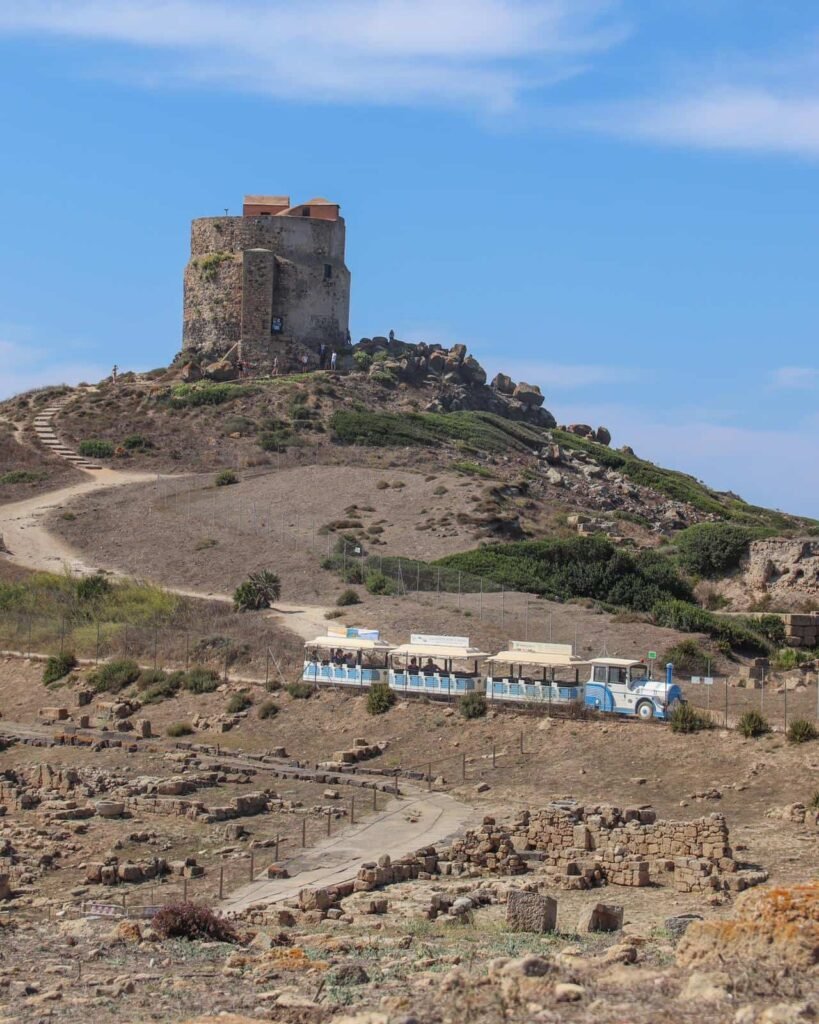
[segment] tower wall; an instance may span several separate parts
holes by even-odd
[[[334,220],[294,216],[249,216],[196,219],[191,228],[191,259],[185,272],[183,348],[209,359],[223,356],[240,340],[244,359],[262,370],[278,355],[282,366],[298,358],[301,350],[318,348],[322,343],[334,348],[345,344],[349,323],[350,275],[345,263],[345,223],[340,217]]]

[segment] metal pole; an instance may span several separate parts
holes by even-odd
[[[306,845],[306,818],[303,818],[302,823],[302,839],[301,841],[303,849]]]
[[[267,689],[269,682],[269,670],[270,654],[269,647],[266,647],[265,676],[265,686]]]
[[[725,686],[724,716],[724,727],[727,728],[728,726],[728,682],[726,676],[724,687]]]
[[[96,626],[96,637],[95,660],[95,665],[98,665],[99,659],[100,633],[100,624],[98,620]]]
[[[428,780],[428,791],[431,791],[432,787],[432,765],[431,761],[428,765],[427,782]]]
[[[525,600],[526,600],[525,609],[525,635],[524,639],[528,641],[529,617],[529,596],[527,592]]]
[[[501,595],[501,625],[503,626],[504,619],[504,615],[505,593],[504,587],[502,584]]]
[[[250,882],[254,881],[255,869],[255,851],[251,850],[250,854],[249,877]]]
[[[275,841],[275,859],[277,863],[279,859],[280,838],[278,832]]]
[[[496,746],[493,742],[492,749],[492,764],[493,770],[496,766]]]
[[[464,752],[462,755],[462,781],[466,781],[466,755]]]
[[[183,902],[187,902],[187,878],[183,878]]]
[[[787,679],[784,686],[784,728],[787,733],[788,726],[788,692]]]
[[[327,814],[327,836],[329,837],[331,834],[331,811],[328,807]]]
[[[479,617],[482,621],[482,614],[483,592],[483,577],[480,577],[480,582],[479,605]]]
[[[155,626],[154,637],[154,648],[153,663],[153,667],[156,671],[157,665],[157,658],[158,636],[158,630]]]
[[[189,665],[189,635],[187,631],[185,633],[185,668],[187,672]]]
[[[761,681],[760,710],[761,714],[764,710],[764,698],[765,676],[765,670],[763,666],[762,670]]]
[[[373,788],[373,812],[377,811],[377,795],[378,791],[376,785]]]
[[[224,866],[220,864],[219,879],[219,899],[221,900],[223,897],[224,868]]]
[[[355,800],[354,796],[351,796],[350,817],[350,823],[352,826],[355,822],[354,814],[355,816]]]

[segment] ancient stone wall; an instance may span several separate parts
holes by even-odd
[[[215,361],[241,340],[243,358],[257,371],[268,369],[276,356],[282,369],[300,362],[301,352],[315,353],[322,343],[337,350],[346,343],[349,318],[350,275],[345,263],[345,227],[343,219],[331,220],[290,217],[229,217],[194,220],[191,235],[191,260],[185,272],[183,348]]]

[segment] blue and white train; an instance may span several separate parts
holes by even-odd
[[[570,645],[511,641],[507,650],[492,655],[471,646],[468,637],[412,634],[410,642],[397,647],[381,639],[377,630],[339,629],[306,644],[302,679],[310,683],[365,689],[376,682],[386,682],[395,692],[443,698],[481,692],[492,703],[543,706],[578,703],[602,712],[633,716],[645,720],[666,718],[674,704],[683,700],[681,688],[673,681],[673,666],[667,665],[665,680],[652,680],[648,666],[640,660],[605,657],[585,659],[576,656]],[[489,675],[482,667],[487,662]]]

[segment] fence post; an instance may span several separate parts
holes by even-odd
[[[187,631],[185,633],[185,668],[187,672],[189,665],[189,635]]]
[[[28,656],[31,657],[32,639],[32,618],[33,617],[29,616],[28,625]]]
[[[492,765],[493,769],[496,768],[496,746],[493,742],[492,749]]]
[[[306,847],[306,818],[302,818],[302,837],[301,841],[302,845],[302,848]]]
[[[398,770],[397,768],[394,777],[394,793],[396,796],[399,794],[398,779]]]
[[[249,867],[250,871],[250,882],[253,882],[255,874],[255,851],[251,850],[250,855],[250,863]]]
[[[376,812],[377,810],[377,792],[378,794],[377,786],[373,785],[373,811]]]
[[[431,791],[432,787],[432,764],[430,761],[428,764],[427,782],[428,780],[428,791]]]
[[[277,832],[275,842],[275,860],[278,864],[279,858],[280,838]]]
[[[60,642],[60,654],[62,654],[64,646],[65,622],[65,615],[61,619]]]
[[[157,668],[157,660],[158,638],[158,629],[159,628],[155,627],[154,634],[154,644],[153,667],[155,671]]]
[[[327,810],[327,836],[329,837],[331,834],[331,815],[332,813],[330,807]]]
[[[529,596],[527,591],[525,597],[525,632],[524,639],[528,641],[529,619]]]
[[[186,876],[183,880],[183,902],[187,902],[187,879]]]
[[[482,621],[482,613],[483,591],[483,578],[481,575],[480,580],[479,607],[479,617]]]
[[[95,660],[95,665],[98,665],[99,659],[100,635],[100,624],[97,620],[96,627],[96,637]]]
[[[458,576],[458,608],[460,611],[461,605],[461,572],[459,569]]]
[[[228,682],[228,668],[229,652],[229,648],[226,648],[225,652],[224,669],[224,682]]]
[[[351,796],[350,819],[350,823],[352,826],[355,822],[354,816],[355,812],[355,800],[354,796]]]
[[[269,682],[269,674],[270,652],[269,647],[266,647],[265,652],[265,688],[267,689]]]
[[[784,729],[787,734],[788,727],[788,692],[787,679],[784,686]]]
[[[505,607],[504,609],[505,599],[505,590],[502,584],[501,591],[501,626],[503,626],[504,620],[504,615]]]
[[[726,676],[724,686],[725,690],[724,713],[724,726],[727,730],[728,726],[728,680]]]
[[[520,752],[522,756],[524,753],[524,733],[522,730],[520,733]]]
[[[462,781],[466,781],[466,755],[464,752],[462,755]]]
[[[219,875],[219,900],[223,899],[224,868],[224,866],[220,864]]]

